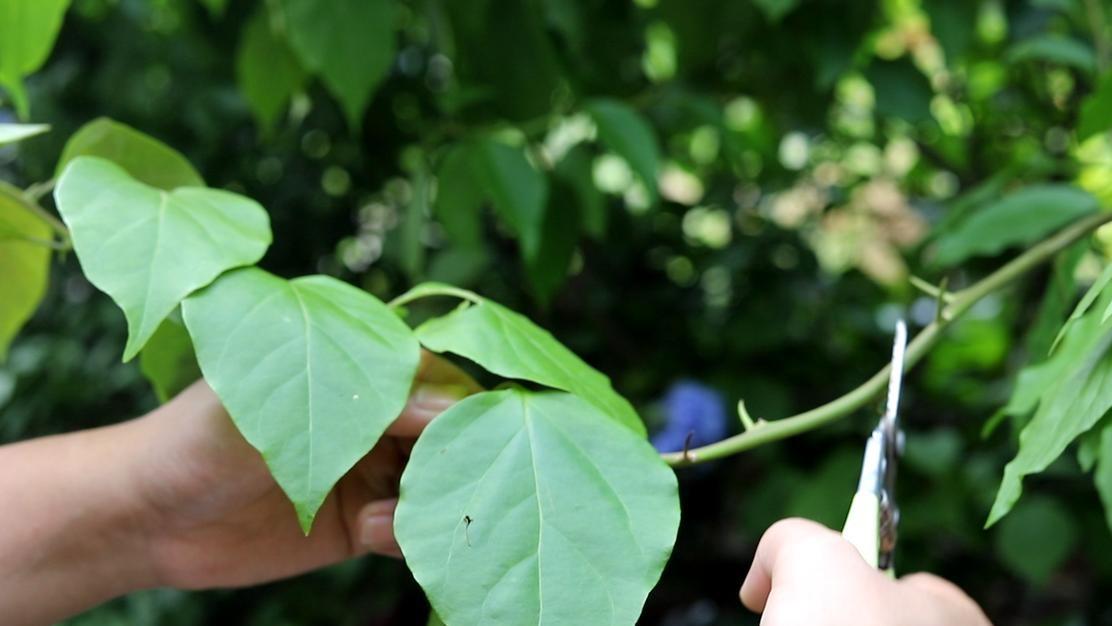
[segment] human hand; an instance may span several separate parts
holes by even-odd
[[[917,573],[894,580],[866,563],[854,547],[838,533],[813,522],[801,519],[788,519],[775,523],[762,537],[752,566],[740,591],[741,600],[746,607],[762,614],[761,626],[990,626],[990,622],[975,603],[953,583],[929,574]]]
[[[190,589],[249,585],[294,575],[368,552],[401,557],[392,529],[398,481],[416,437],[436,414],[479,387],[468,375],[446,361],[425,352],[408,405],[371,452],[343,477],[323,504],[308,537],[301,532],[292,505],[270,475],[260,454],[244,440],[207,384],[200,380],[166,405],[135,422],[146,433],[142,440],[150,443],[140,464],[140,513],[156,585]]]

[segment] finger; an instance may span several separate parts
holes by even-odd
[[[419,383],[412,392],[401,414],[387,430],[388,434],[400,437],[417,437],[432,419],[472,392],[465,385],[448,383]]]
[[[364,506],[360,511],[357,517],[358,522],[358,535],[361,546],[364,550],[373,553],[392,557],[401,558],[402,553],[393,532],[393,521],[394,513],[397,503],[397,499],[386,499],[372,502]]]
[[[758,613],[763,612],[779,569],[783,568],[783,556],[788,546],[808,544],[817,540],[826,541],[836,533],[819,524],[808,520],[793,518],[779,521],[770,527],[761,538],[752,564],[739,593],[742,603],[750,610]]]
[[[990,626],[990,622],[981,609],[963,590],[945,579],[926,573],[916,573],[902,577],[899,581],[899,587],[905,592],[915,595],[914,601],[922,602],[934,616],[930,621],[965,626]]]
[[[482,391],[482,387],[469,375],[460,368],[446,359],[426,350],[422,350],[420,363],[416,377],[418,382],[461,385],[469,394]]]

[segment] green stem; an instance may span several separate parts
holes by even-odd
[[[0,194],[7,196],[22,208],[34,215],[48,225],[56,234],[60,240],[55,247],[60,250],[66,251],[73,248],[68,229],[60,220],[40,206],[38,202],[29,197],[24,191],[0,180]]]
[[[441,296],[456,297],[470,302],[474,304],[483,304],[483,299],[472,291],[438,283],[424,283],[393,299],[387,305],[392,308],[397,308],[421,298]]]
[[[957,293],[933,323],[923,328],[908,345],[905,357],[905,371],[914,366],[940,339],[944,330],[984,297],[1001,289],[1032,269],[1048,261],[1059,252],[1096,229],[1112,220],[1112,213],[1100,213],[1080,220],[1031,248],[980,281]],[[861,385],[842,396],[823,405],[793,416],[764,423],[760,426],[712,444],[682,452],[662,454],[664,460],[671,466],[684,466],[726,457],[769,443],[801,434],[840,419],[861,408],[884,391],[888,378],[889,367],[885,366]]]

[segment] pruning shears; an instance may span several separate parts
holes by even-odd
[[[860,479],[843,530],[843,536],[855,546],[867,563],[893,575],[893,557],[900,514],[895,497],[895,483],[898,459],[904,448],[904,435],[899,426],[898,413],[907,336],[906,324],[901,319],[896,325],[890,368],[887,399],[884,411],[866,443]]]

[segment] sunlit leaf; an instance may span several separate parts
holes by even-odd
[[[161,142],[126,125],[107,118],[98,118],[79,129],[67,142],[56,167],[56,176],[60,176],[68,164],[77,157],[84,156],[99,157],[113,162],[139,181],[158,188],[168,190],[184,186],[204,186],[204,181],[190,163],[179,153]]]
[[[228,273],[183,303],[183,318],[194,342],[201,369],[245,438],[261,452],[273,476],[294,505],[303,530],[308,533],[316,513],[334,484],[361,458],[368,453],[404,406],[419,362],[419,347],[412,333],[394,313],[370,294],[330,277],[310,276],[287,281],[253,267]]]
[[[652,128],[638,112],[621,102],[609,99],[599,99],[588,102],[585,108],[596,122],[599,140],[609,149],[627,161],[644,186],[650,197],[655,198],[657,193],[657,175],[660,161],[659,150]]]
[[[934,259],[936,265],[945,267],[954,266],[971,257],[994,255],[1012,246],[1026,245],[1037,241],[1081,216],[1098,211],[1098,202],[1091,194],[1072,186],[1056,184],[1028,186],[976,211],[939,239]]]
[[[1108,349],[1112,343],[1112,324],[1101,322],[1100,311],[1112,298],[1112,291],[1104,291],[1098,299],[1099,306],[1073,323],[1050,359],[1023,371],[1017,387],[1017,397],[1023,389],[1023,398],[1013,397],[1011,404],[1021,411],[1037,404],[1036,412],[1020,434],[1018,454],[1007,466],[987,523],[991,525],[1007,514],[1022,494],[1022,481],[1025,476],[1042,471],[1058,458],[1071,442],[1094,426],[1112,406],[1112,359]]]
[[[70,0],[0,0],[0,85],[8,91],[21,117],[26,118],[29,112],[29,105],[21,80],[44,64],[53,46]]]
[[[301,89],[306,79],[306,74],[285,40],[278,36],[274,31],[271,17],[264,11],[260,11],[247,23],[240,38],[236,59],[236,74],[239,87],[262,128],[267,131],[273,127],[290,98]]]
[[[50,249],[42,242],[50,242],[52,235],[50,227],[24,207],[18,190],[0,182],[0,277],[0,362],[4,361],[11,341],[38,306],[45,292],[49,275]]]
[[[416,331],[422,345],[435,352],[450,352],[472,360],[491,372],[507,378],[525,380],[574,393],[592,403],[608,416],[641,434],[645,433],[644,425],[628,401],[614,391],[607,377],[591,367],[560,343],[547,331],[541,328],[524,316],[474,294],[468,294],[476,303],[422,324]],[[456,294],[435,284],[416,287],[425,295],[452,295]]]
[[[49,131],[51,126],[44,124],[22,124],[0,123],[0,145],[17,142]]]
[[[597,408],[575,396],[557,392],[510,390],[483,393],[464,400],[435,419],[417,442],[402,479],[395,531],[409,567],[447,624],[585,624],[627,626],[636,622],[648,592],[654,586],[670,553],[680,519],[676,477],[644,439],[598,414]]]
[[[227,269],[258,262],[272,240],[266,211],[252,200],[227,191],[183,186],[168,192],[137,181],[122,168],[104,159],[82,156],[72,161],[59,180],[54,194],[59,211],[70,230],[74,248],[86,277],[120,306],[127,319],[129,332],[123,360],[130,360],[139,351],[170,312],[190,293],[206,285]]]
[[[396,45],[394,28],[396,8],[394,0],[281,0],[285,11],[286,26],[292,47],[305,67],[321,77],[326,87],[340,101],[351,129],[359,129],[362,123],[363,112],[377,87],[386,76],[393,62]]]

